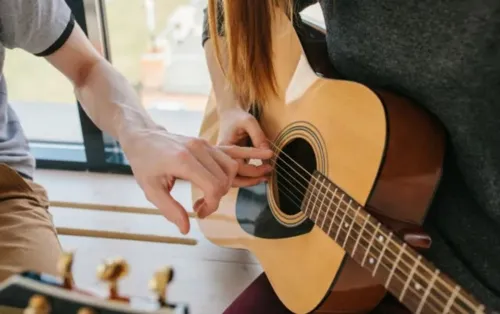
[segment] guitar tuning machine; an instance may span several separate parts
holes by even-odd
[[[73,267],[74,253],[72,252],[63,252],[60,257],[57,264],[57,268],[60,275],[63,279],[63,287],[67,289],[72,289],[73,287],[72,268]]]
[[[168,306],[166,294],[168,284],[173,280],[174,275],[174,271],[172,267],[166,266],[157,271],[152,278],[149,283],[149,289],[155,293],[160,306],[160,307],[164,307]]]
[[[82,308],[78,310],[77,314],[95,314],[97,313],[93,310],[89,308],[85,307],[86,308]]]
[[[33,295],[30,299],[27,307],[23,312],[23,314],[50,314],[51,310],[51,307],[49,302],[44,296],[38,295]]]
[[[129,266],[127,262],[122,258],[115,258],[106,260],[97,268],[97,275],[100,280],[106,282],[109,287],[109,299],[113,300],[117,300],[126,301],[125,298],[120,297],[118,291],[118,281],[129,274]]]

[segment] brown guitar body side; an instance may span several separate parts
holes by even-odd
[[[378,94],[385,108],[388,121],[388,140],[383,163],[372,193],[366,207],[369,212],[373,214],[399,235],[406,231],[418,230],[425,217],[441,176],[444,153],[444,132],[436,121],[408,100],[390,93],[379,91]],[[385,293],[385,288],[373,280],[370,273],[348,257],[346,263],[331,293],[315,313],[364,313],[358,311],[379,302]],[[363,281],[366,285],[363,289],[349,290],[349,283]]]

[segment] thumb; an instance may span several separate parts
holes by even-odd
[[[148,191],[146,193],[148,200],[154,204],[158,208],[165,218],[176,225],[179,229],[182,234],[188,234],[190,227],[188,214],[181,204],[172,197],[169,192],[167,187],[159,182],[149,187]]]
[[[246,119],[243,127],[249,136],[251,140],[254,147],[261,148],[269,148],[269,144],[267,138],[258,122],[255,118],[252,115],[250,119]]]

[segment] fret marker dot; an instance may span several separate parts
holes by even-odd
[[[350,224],[346,223],[344,224],[345,228],[348,228],[350,226],[348,225]]]
[[[416,283],[415,286],[415,288],[417,291],[421,289],[422,288],[420,284]]]
[[[379,236],[378,239],[379,242],[383,242],[384,241],[384,237],[383,236]]]
[[[373,264],[375,262],[374,258],[370,258],[369,261],[370,264]]]

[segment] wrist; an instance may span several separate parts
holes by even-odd
[[[122,119],[122,121],[116,124],[117,126],[116,132],[117,134],[117,139],[123,147],[134,146],[137,141],[142,139],[149,134],[154,133],[160,131],[166,131],[166,129],[162,127],[153,121],[149,116],[135,116],[134,119]]]
[[[219,115],[222,115],[231,112],[235,112],[244,111],[243,108],[239,102],[233,101],[231,102],[222,102],[217,105],[217,111]]]

